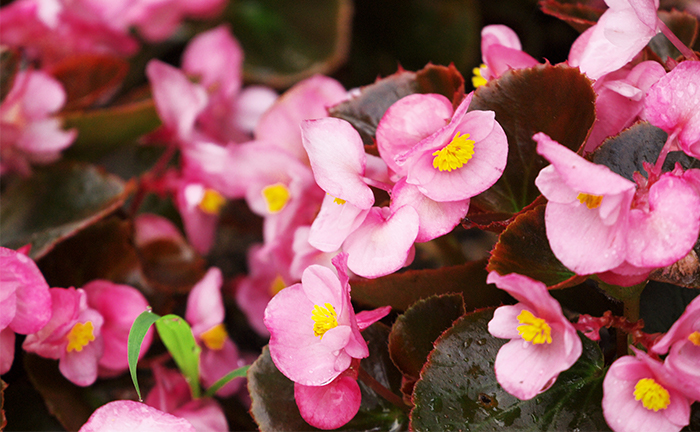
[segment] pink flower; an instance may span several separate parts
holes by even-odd
[[[515,273],[503,276],[491,271],[487,279],[487,283],[495,283],[498,288],[503,289],[520,302],[515,305],[501,306],[494,312],[494,316],[488,325],[489,332],[495,337],[511,339],[498,352],[494,366],[497,380],[506,391],[520,399],[527,400],[548,389],[555,381],[560,372],[567,370],[577,361],[582,351],[582,344],[573,325],[565,318],[558,302],[549,295],[546,287],[543,283]]]
[[[328,268],[315,265],[308,267],[302,275],[302,282],[283,289],[271,300],[266,309],[264,321],[271,335],[269,346],[272,359],[279,370],[292,381],[307,386],[322,386],[330,383],[350,366],[352,359],[360,359],[369,356],[367,345],[361,335],[357,320],[350,301],[350,288],[345,267],[347,255],[341,254],[335,258],[333,262],[338,272],[338,277]]]
[[[186,309],[185,318],[191,326],[194,337],[202,346],[200,357],[200,376],[205,387],[209,387],[229,372],[243,365],[239,360],[239,355],[237,347],[229,337],[224,324],[225,312],[221,290],[223,279],[221,271],[213,266],[193,288],[189,295]],[[227,384],[216,393],[222,396],[229,396],[237,391],[240,386],[240,380],[234,380]]]
[[[23,253],[2,247],[0,249],[0,374],[6,373],[12,365],[14,354],[15,333],[30,334],[38,331],[48,323],[51,316],[51,296],[48,285],[35,263]]]
[[[328,384],[321,386],[306,386],[295,382],[294,391],[295,400],[301,415],[306,422],[315,427],[326,430],[339,428],[349,422],[358,413],[361,403],[361,393],[357,378],[358,373],[356,369],[351,367],[341,374]]]
[[[658,354],[666,354],[670,351],[664,362],[664,366],[672,376],[676,378],[675,387],[690,399],[698,401],[700,397],[700,366],[698,362],[700,358],[700,297],[696,297],[686,308],[684,312],[664,336],[657,340],[652,347],[651,351]]]
[[[9,93],[0,106],[0,125],[2,132],[0,139],[0,153],[2,160],[0,167],[0,175],[13,170],[27,176],[31,172],[30,163],[47,164],[60,158],[60,152],[71,144],[77,135],[77,130],[64,131],[61,127],[61,120],[50,116],[61,109],[65,102],[66,94],[60,83],[45,72],[29,70],[19,72]]]
[[[646,354],[632,347],[637,356],[625,356],[618,359],[610,366],[603,383],[603,413],[608,424],[615,432],[628,432],[651,431],[668,432],[679,431],[689,423],[691,402],[673,385],[669,374],[660,362],[652,359]]]
[[[522,51],[521,43],[516,33],[511,29],[504,25],[489,25],[482,28],[481,33],[481,45],[482,59],[483,63],[481,68],[475,68],[472,80],[474,87],[486,84],[489,80],[497,78],[509,70],[513,69],[528,68],[539,64],[533,57]]]
[[[120,432],[124,431],[137,432],[195,432],[195,428],[187,420],[166,413],[142,403],[128,400],[117,400],[104,405],[96,410],[78,432]]]
[[[646,119],[651,123],[667,132],[672,137],[676,138],[680,148],[687,154],[696,158],[700,157],[700,61],[684,61],[677,66],[649,89],[644,106]]]
[[[70,288],[51,288],[50,292],[52,300],[52,317],[46,325],[36,333],[28,335],[23,344],[25,350],[43,357],[59,360],[59,369],[66,378],[75,384],[81,386],[88,386],[96,381],[98,373],[98,365],[104,351],[104,342],[101,334],[101,330],[104,320],[101,314],[96,310],[88,306],[85,290]]]

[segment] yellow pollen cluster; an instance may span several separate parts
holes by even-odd
[[[287,286],[284,281],[280,275],[277,275],[276,277],[271,284],[269,290],[270,293],[273,297]]]
[[[289,199],[289,190],[283,183],[277,183],[272,185],[266,186],[262,191],[262,195],[266,201],[269,213],[277,213],[283,209]]]
[[[527,310],[522,310],[520,314],[517,317],[518,321],[523,325],[517,327],[520,336],[525,340],[534,344],[552,343],[551,332],[551,328],[544,319],[538,318]]]
[[[661,409],[666,409],[670,403],[670,396],[667,390],[650,378],[644,378],[639,380],[635,386],[634,395],[637,401],[641,400],[644,407],[649,410],[653,410],[656,412]]]
[[[700,332],[696,331],[695,331],[688,336],[688,340],[692,343],[697,346],[700,346]]]
[[[599,207],[602,201],[603,197],[604,196],[586,194],[584,193],[579,193],[577,198],[581,203],[586,205],[588,209],[593,209]]]
[[[320,338],[329,330],[338,326],[337,317],[334,307],[329,303],[324,303],[324,307],[315,304],[312,313],[312,318],[314,322],[314,335]]]
[[[433,167],[441,171],[451,171],[460,168],[470,160],[474,153],[474,147],[475,141],[468,139],[470,134],[461,135],[458,131],[449,144],[440,150],[431,154],[435,157],[433,161]]]
[[[210,349],[215,350],[221,350],[228,335],[224,325],[222,324],[218,324],[201,334],[200,337],[205,346]]]
[[[218,215],[226,202],[226,200],[221,194],[216,191],[212,189],[206,189],[203,197],[198,206],[203,212],[214,215]]]
[[[76,351],[81,352],[84,347],[90,342],[95,340],[95,337],[93,333],[94,328],[92,322],[89,321],[85,323],[76,323],[67,335],[68,343],[66,348],[66,352]]]
[[[474,76],[472,78],[472,83],[474,88],[476,88],[480,86],[486,85],[488,81],[482,76],[481,70],[482,68],[486,68],[486,64],[481,64],[480,67],[475,68],[474,67],[472,71]]]
[[[333,202],[336,204],[340,205],[344,205],[346,202],[347,201],[340,198],[335,198]]]

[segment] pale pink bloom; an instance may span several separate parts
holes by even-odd
[[[187,420],[166,413],[142,403],[128,400],[119,400],[105,404],[96,410],[78,432],[122,432],[126,431],[135,432],[195,432],[195,428]]]
[[[495,113],[491,111],[467,111],[472,97],[468,95],[458,107],[447,124],[443,121],[439,128],[433,129],[432,134],[410,145],[411,137],[404,134],[387,133],[386,141],[398,140],[400,144],[390,144],[395,148],[391,156],[397,164],[405,170],[407,183],[415,185],[427,197],[437,202],[466,200],[488,189],[500,178],[507,162],[508,144],[505,132],[495,119]],[[410,104],[402,103],[395,109],[388,110],[380,122],[386,121],[394,124],[393,131],[397,128],[395,116],[412,116],[435,117],[431,110],[426,110],[431,104]],[[445,97],[433,95],[411,95],[412,100],[427,97],[440,99]],[[436,126],[440,124],[439,118],[434,118],[429,123]],[[401,149],[411,147],[407,151],[397,154],[395,149]],[[425,119],[423,129],[427,132],[429,122]],[[422,134],[417,131],[412,134],[417,138]],[[414,108],[420,111],[411,112]]]
[[[363,209],[359,208],[351,203],[335,197],[330,194],[325,194],[321,207],[316,217],[311,224],[308,241],[313,247],[321,251],[329,253],[339,250],[347,237],[353,232],[363,223],[371,208]]]
[[[147,300],[138,290],[130,286],[117,284],[104,280],[94,280],[83,286],[87,299],[88,306],[100,313],[104,320],[100,332],[103,341],[104,351],[98,362],[98,374],[99,378],[117,376],[128,369],[127,345],[129,332],[133,323],[137,317],[149,307]],[[141,343],[140,357],[146,353],[152,341],[153,331],[148,331]]]
[[[696,401],[700,401],[700,296],[694,299],[686,308],[684,312],[664,336],[656,340],[650,351],[659,354],[669,353],[664,362],[664,367],[669,370],[670,374],[677,379],[675,387],[688,398]]]
[[[216,190],[208,188],[202,183],[195,181],[189,181],[185,176],[187,172],[183,170],[183,176],[177,184],[174,196],[176,206],[181,216],[185,233],[190,243],[196,251],[205,255],[213,246],[221,208],[225,203],[224,199]]]
[[[225,0],[139,0],[132,3],[125,18],[126,23],[137,28],[142,36],[150,42],[157,42],[169,38],[186,18],[207,19],[217,16],[225,6]]]
[[[489,25],[482,28],[481,33],[481,48],[483,65],[479,70],[479,75],[486,81],[497,78],[509,70],[513,69],[530,68],[540,63],[528,54],[522,51],[522,47],[519,39],[516,33],[511,29],[504,25]]]
[[[657,12],[659,4],[658,0],[605,0],[609,7],[603,14],[595,25],[584,32],[572,45],[569,57],[570,66],[576,66],[591,79],[596,80],[606,74],[621,68],[636,56],[659,30]]]
[[[700,61],[684,61],[678,65],[649,89],[644,106],[646,119],[654,125],[661,128],[677,140],[678,147],[691,156],[696,158],[700,157]]]
[[[361,336],[357,320],[350,301],[350,288],[345,267],[347,255],[342,254],[333,259],[338,275],[326,267],[318,266],[310,266],[303,273],[301,283],[293,285],[282,290],[271,300],[265,311],[265,324],[271,335],[269,346],[271,357],[278,369],[292,381],[307,386],[322,386],[330,383],[350,366],[353,359],[361,359],[369,355],[367,344]]]
[[[30,334],[38,331],[48,323],[51,316],[51,296],[47,282],[34,262],[22,252],[0,247],[0,374],[6,373],[11,367],[14,357],[14,351],[15,333]]]
[[[223,279],[221,271],[213,266],[198,283],[194,286],[189,295],[185,314],[185,318],[191,326],[193,335],[201,347],[200,362],[200,377],[205,387],[209,387],[225,375],[235,369],[244,365],[240,360],[238,349],[229,336],[224,325],[225,311],[221,290]],[[240,380],[234,380],[227,384],[216,393],[221,396],[229,396],[237,391],[241,384]]]
[[[497,287],[506,291],[520,302],[515,305],[500,306],[487,326],[489,331],[495,337],[512,339],[498,351],[494,366],[497,381],[507,392],[523,400],[527,400],[546,390],[554,383],[560,372],[567,370],[577,361],[582,351],[582,344],[573,325],[564,317],[561,307],[557,301],[549,295],[547,288],[543,283],[515,273],[503,276],[491,271],[487,279],[487,283],[495,283]]]
[[[197,432],[228,432],[229,428],[225,415],[220,405],[212,398],[205,397],[196,399],[192,398],[190,387],[185,378],[179,371],[165,368],[156,362],[152,368],[155,384],[145,399],[146,404],[159,410],[185,420],[189,422]]]
[[[301,280],[301,276],[304,270],[309,266],[315,264],[334,269],[331,263],[331,259],[338,253],[337,249],[329,252],[325,252],[314,247],[310,243],[311,226],[305,225],[297,228],[294,233],[294,237],[292,245],[293,258],[289,266],[289,273],[291,278],[296,281]]]
[[[12,171],[27,175],[31,172],[30,164],[45,164],[58,160],[61,151],[68,147],[74,140],[77,134],[76,130],[63,131],[61,121],[51,116],[65,105],[66,94],[60,83],[44,71],[20,71],[16,76],[12,88],[0,106],[0,126],[2,130],[0,137],[0,174]]]
[[[88,306],[86,293],[83,289],[67,288],[50,288],[50,292],[52,300],[52,316],[48,323],[38,332],[28,335],[23,344],[23,349],[43,357],[59,360],[59,369],[66,378],[75,384],[81,386],[88,386],[94,383],[98,374],[98,365],[104,351],[104,343],[101,331],[104,320],[101,314],[96,310]]]
[[[140,248],[154,241],[163,240],[169,240],[177,242],[184,240],[178,228],[168,219],[160,215],[149,213],[140,213],[134,220],[134,243]]]
[[[358,413],[361,403],[361,393],[357,378],[358,373],[356,369],[349,368],[328,384],[321,386],[306,386],[298,383],[294,384],[294,394],[296,403],[303,419],[312,426],[326,430],[339,428],[349,422]]]
[[[632,347],[637,356],[624,356],[618,359],[610,366],[603,383],[603,413],[608,424],[615,432],[638,432],[642,431],[667,432],[679,431],[689,423],[691,402],[674,386],[668,373],[660,362],[652,359],[646,354]]]

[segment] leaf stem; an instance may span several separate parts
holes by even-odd
[[[661,19],[657,19],[657,24],[662,33],[666,36],[671,43],[677,48],[686,59],[693,60],[698,60],[698,58],[693,51],[684,44],[666,25]]]
[[[375,392],[393,404],[407,413],[409,413],[411,409],[408,405],[404,403],[403,399],[391,391],[369,374],[360,366],[358,369],[358,378]]]

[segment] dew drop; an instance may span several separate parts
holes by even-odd
[[[443,403],[441,398],[436,397],[431,399],[430,400],[428,404],[429,409],[433,412],[441,412],[443,407]]]
[[[487,340],[486,338],[481,338],[483,339],[479,339],[476,341],[477,345],[482,346],[486,344]]]

